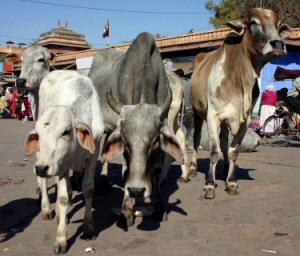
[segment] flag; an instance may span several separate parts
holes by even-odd
[[[104,29],[104,32],[102,36],[103,36],[103,38],[109,37],[109,19],[108,19]]]

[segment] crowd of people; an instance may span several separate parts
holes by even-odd
[[[260,111],[260,127],[262,127],[267,118],[275,113],[276,108],[283,107],[288,111],[292,112],[293,117],[300,120],[300,99],[299,95],[300,89],[300,76],[293,81],[292,87],[290,91],[285,87],[279,90],[275,91],[275,87],[272,85],[267,85],[265,92],[262,93]]]
[[[30,95],[28,92],[24,91],[21,93],[18,92],[16,87],[8,87],[4,89],[0,89],[0,118],[13,118],[25,121],[29,121],[33,120],[32,116]]]

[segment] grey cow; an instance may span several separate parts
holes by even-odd
[[[248,128],[246,133],[241,143],[239,150],[241,152],[252,152],[256,150],[257,150],[257,148],[261,143],[261,139],[259,135],[254,131],[250,128]],[[183,122],[183,123],[186,129],[186,135],[188,139],[189,146],[193,146],[193,142],[194,122],[193,112],[189,111],[184,115]],[[201,131],[201,138],[200,145],[201,149],[206,150],[210,150],[210,146],[208,132],[207,124],[204,120]],[[228,143],[230,144],[232,141],[232,137],[229,133],[229,138]]]
[[[148,33],[140,33],[126,52],[115,49],[102,50],[97,53],[95,57],[88,75],[93,82],[100,97],[106,131],[107,135],[102,152],[103,169],[107,168],[107,162],[116,156],[123,153],[123,167],[125,183],[123,203],[121,209],[121,218],[126,226],[132,226],[134,222],[133,206],[136,198],[146,198],[151,197],[155,209],[153,214],[154,218],[161,220],[165,215],[160,189],[160,184],[162,173],[167,170],[161,170],[163,150],[180,162],[183,162],[183,152],[172,130],[168,127],[166,119],[172,97],[171,91],[159,51],[152,36]]]

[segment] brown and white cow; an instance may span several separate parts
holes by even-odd
[[[260,75],[261,70],[266,63],[276,58],[278,58],[286,54],[286,49],[283,39],[288,33],[290,29],[288,25],[282,24],[279,19],[278,14],[271,10],[259,8],[254,8],[249,10],[248,14],[244,19],[234,20],[226,24],[235,31],[227,36],[222,46],[215,51],[207,54],[201,54],[195,58],[194,71],[191,80],[191,102],[193,107],[195,120],[194,151],[191,167],[191,172],[196,172],[196,154],[201,138],[200,132],[204,119],[208,124],[208,129],[210,144],[210,166],[206,181],[204,188],[204,198],[212,200],[215,196],[215,175],[216,167],[222,151],[224,159],[224,175],[226,179],[225,184],[227,193],[234,195],[238,193],[235,172],[235,163],[237,159],[239,146],[247,129],[252,110],[259,94],[259,90],[257,79]],[[233,138],[228,150],[228,137],[229,132],[232,134]]]

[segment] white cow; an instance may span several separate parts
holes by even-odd
[[[25,154],[30,155],[36,152],[37,160],[34,167],[36,175],[46,179],[53,176],[58,177],[58,198],[56,204],[56,214],[59,218],[59,222],[55,246],[55,253],[65,253],[67,250],[67,238],[66,221],[67,207],[70,201],[71,189],[69,182],[69,169],[74,171],[84,168],[84,177],[82,185],[83,194],[85,198],[86,208],[84,219],[84,234],[90,239],[94,230],[91,210],[92,198],[94,187],[94,174],[97,160],[100,148],[100,139],[104,130],[103,116],[100,107],[100,100],[90,79],[74,71],[53,71],[44,78],[40,86],[39,95],[40,102],[39,113],[39,117],[36,123],[36,129],[29,134],[25,143]],[[42,214],[46,215],[51,213],[47,191],[42,197]],[[43,189],[48,188],[43,185]]]
[[[39,99],[39,91],[40,85],[45,76],[47,76],[50,72],[50,66],[49,61],[53,59],[53,55],[48,49],[41,46],[34,46],[25,50],[20,57],[22,61],[22,66],[21,73],[19,77],[16,81],[17,87],[21,89],[26,89],[32,93],[33,97],[33,102],[32,104],[33,116],[36,121],[38,119]]]
[[[16,79],[16,84],[19,89],[25,89],[31,92],[33,97],[32,104],[32,108],[33,116],[34,120],[37,120],[39,116],[38,110],[40,105],[39,92],[40,86],[43,80],[50,72],[50,62],[54,56],[47,48],[40,46],[32,46],[23,52],[22,57],[15,54],[11,54],[6,56],[6,61],[10,62],[15,58],[19,58],[22,60],[22,64],[21,73],[18,79]],[[47,220],[48,219],[52,219],[52,215],[49,207],[49,201],[47,191],[47,179],[37,176],[37,187],[36,192],[40,195],[42,206],[41,204],[42,212],[42,218]],[[45,209],[48,207],[49,209]]]

